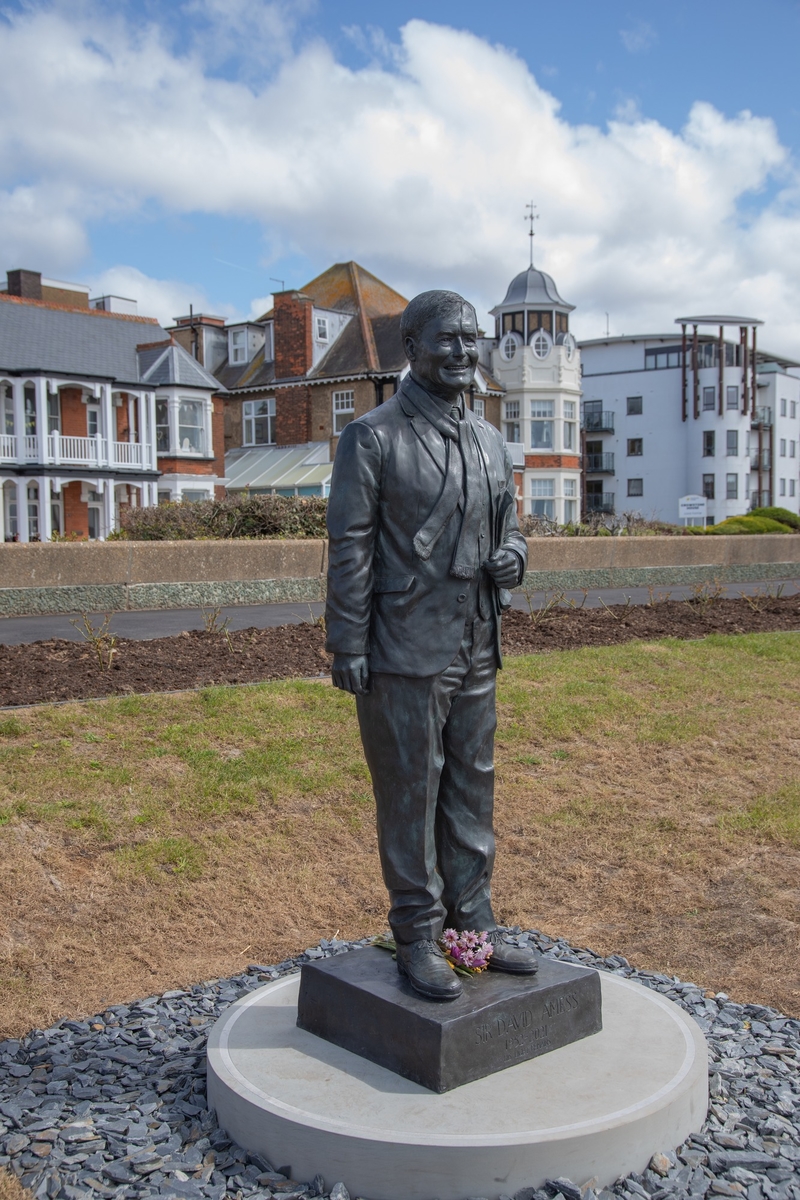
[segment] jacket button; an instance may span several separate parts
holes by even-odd
[[[462,593],[458,595],[457,599],[459,603],[461,603],[465,602],[467,597],[465,593]]]

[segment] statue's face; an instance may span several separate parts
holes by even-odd
[[[478,332],[474,314],[471,308],[465,306],[460,309],[452,309],[443,316],[430,319],[417,338],[406,338],[406,351],[414,376],[433,393],[450,399],[460,394],[472,384],[479,356],[477,340]]]

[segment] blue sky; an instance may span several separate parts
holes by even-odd
[[[486,312],[527,257],[523,207],[531,197],[540,206],[535,255],[577,307],[576,328],[587,337],[599,332],[608,310],[616,332],[667,326],[680,310],[736,306],[772,321],[775,345],[800,354],[798,160],[800,117],[795,65],[800,44],[800,3],[788,0],[656,4],[574,1],[557,7],[526,3],[366,3],[359,0],[212,0],[7,3],[0,26],[0,269],[23,265],[138,296],[141,309],[168,319],[189,304],[231,316],[260,311],[279,278],[296,287],[337,259],[354,257],[407,294],[426,286],[459,286]]]

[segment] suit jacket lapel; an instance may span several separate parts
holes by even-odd
[[[446,450],[443,437],[405,396],[401,385],[399,396],[401,406],[409,419],[412,428],[425,450],[441,473],[445,476],[447,467]]]

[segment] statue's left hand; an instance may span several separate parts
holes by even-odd
[[[369,690],[369,656],[359,655],[334,654],[332,669],[332,681],[334,686],[355,695],[365,695]]]
[[[520,559],[513,551],[500,548],[483,564],[498,588],[514,588],[519,581],[520,569]]]

